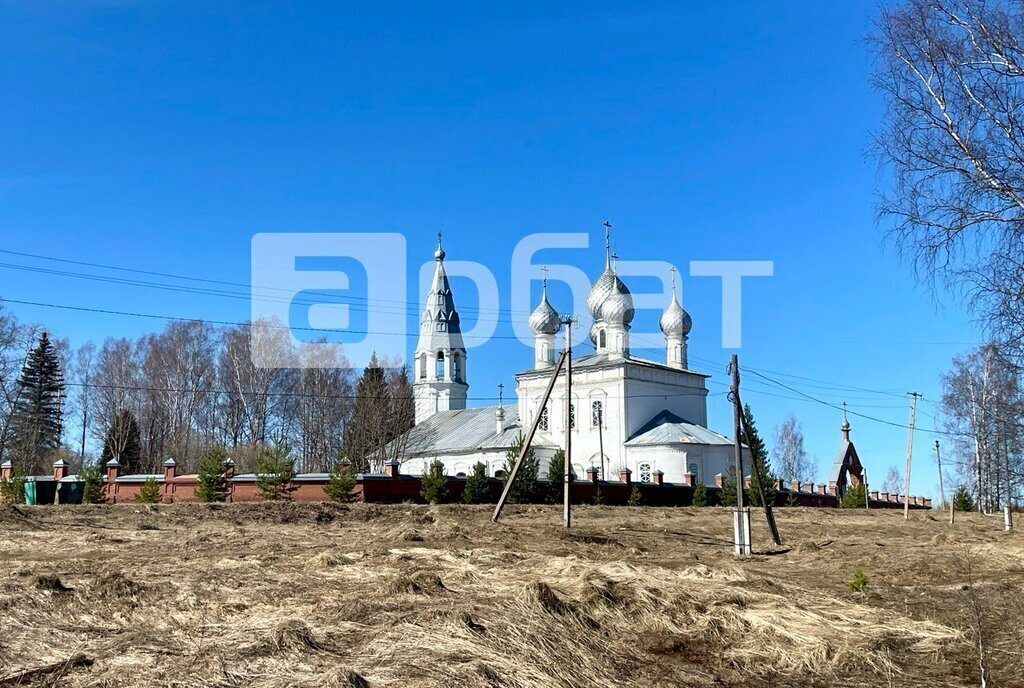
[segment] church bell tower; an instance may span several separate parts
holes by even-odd
[[[438,233],[438,245],[435,254],[436,265],[430,289],[426,296],[426,306],[420,321],[420,331],[415,356],[414,384],[415,420],[417,424],[438,412],[466,408],[468,385],[466,381],[466,352],[461,331],[460,320],[444,267],[445,253]]]

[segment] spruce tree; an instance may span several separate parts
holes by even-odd
[[[489,479],[486,472],[486,465],[481,462],[477,462],[474,466],[471,474],[466,481],[463,493],[463,502],[470,504],[478,504],[490,501],[490,496]]]
[[[18,382],[18,392],[11,412],[10,431],[10,446],[15,462],[19,464],[28,476],[48,472],[48,459],[51,452],[59,448],[62,431],[62,410],[65,393],[63,374],[58,354],[47,334],[43,332],[36,347],[29,353]]]
[[[708,493],[706,487],[702,481],[698,481],[694,487],[692,499],[692,506],[697,507],[704,507],[708,505]]]
[[[108,461],[115,459],[121,464],[121,472],[126,475],[142,473],[142,454],[140,429],[133,413],[127,409],[120,409],[107,431],[100,460],[101,466],[105,466]]]
[[[720,492],[720,505],[734,507],[737,505],[736,492],[737,484],[735,467],[730,465],[727,471],[722,477],[722,486]]]
[[[508,496],[509,503],[529,503],[533,498],[539,473],[539,463],[532,446],[526,454],[510,490]],[[520,433],[513,445],[506,452],[506,459],[504,470],[503,483],[507,483],[511,476],[512,470],[517,460],[519,454],[525,442],[525,437]]]
[[[547,472],[548,488],[548,493],[547,498],[550,503],[562,503],[564,495],[564,485],[565,455],[563,449],[558,449],[549,461]],[[571,479],[575,481],[575,474],[571,473]]]
[[[447,494],[447,478],[445,474],[443,461],[438,460],[434,460],[429,466],[428,470],[421,476],[421,497],[430,504],[437,504],[443,502]]]
[[[392,408],[391,396],[384,368],[380,365],[374,352],[357,384],[355,397],[350,418],[346,424],[343,437],[345,458],[355,471],[368,471],[375,453],[379,451],[393,435],[395,429],[388,426]]]
[[[749,433],[744,429],[743,440],[749,449],[751,462],[750,471],[751,483],[747,491],[749,505],[754,506],[762,506],[760,486],[762,486],[768,503],[773,505],[776,492],[775,485],[775,478],[772,474],[766,446],[759,434],[749,404],[744,404],[745,427],[749,429]]]
[[[970,491],[965,485],[961,484],[957,488],[952,498],[955,511],[967,512],[972,511],[976,508],[976,503]]]
[[[214,446],[206,451],[200,461],[197,468],[197,485],[195,491],[196,498],[203,502],[222,502],[226,501],[228,490],[228,483],[225,474],[225,462],[228,457],[226,452],[222,447]]]

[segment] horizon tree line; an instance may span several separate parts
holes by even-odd
[[[298,471],[332,471],[340,462],[360,471],[371,470],[402,454],[399,438],[413,424],[414,410],[408,369],[375,355],[360,375],[351,367],[340,344],[292,345],[287,331],[279,327],[260,328],[256,337],[249,324],[218,328],[202,321],[170,322],[162,331],[133,338],[108,338],[98,347],[90,341],[72,352],[66,340],[54,340],[36,327],[23,325],[0,303],[0,461],[11,458],[25,474],[47,474],[54,459],[65,458],[78,468],[97,459],[118,458],[126,472],[157,473],[164,459],[171,456],[184,468],[193,468],[210,447],[225,447],[240,470],[254,470],[271,447],[286,447]],[[281,369],[255,366],[252,346],[264,347],[260,361],[277,360]]]

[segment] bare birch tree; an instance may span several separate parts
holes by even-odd
[[[937,278],[962,291],[1003,347],[1020,359],[1024,352],[1024,117],[1024,17],[1021,4],[1002,0],[908,0],[897,7],[883,9],[871,41],[878,58],[873,82],[885,99],[885,117],[873,145],[887,183],[878,203],[880,217],[893,222],[890,236],[922,277]]]
[[[815,468],[809,459],[804,446],[804,437],[800,423],[792,413],[782,424],[775,429],[774,465],[779,472],[781,478],[787,482],[797,481],[804,483],[813,481],[815,476]]]

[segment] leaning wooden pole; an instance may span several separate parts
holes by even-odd
[[[760,476],[765,475],[763,464],[764,457],[759,456],[749,445],[749,439],[752,435],[752,431],[747,422],[746,414],[741,412],[740,416],[745,436],[748,440],[748,446],[751,452],[752,474],[752,482],[756,482],[771,536],[777,546],[782,546],[782,540],[774,516],[772,505],[767,498],[765,487],[760,480]],[[736,392],[736,405],[742,409],[738,386]]]
[[[542,399],[541,404],[522,446],[518,457],[507,480],[492,517],[492,522],[497,522],[505,504],[512,485],[517,475],[525,456],[530,449],[541,419],[542,413],[547,404],[562,367],[567,357],[567,352],[563,351],[556,364]]]

